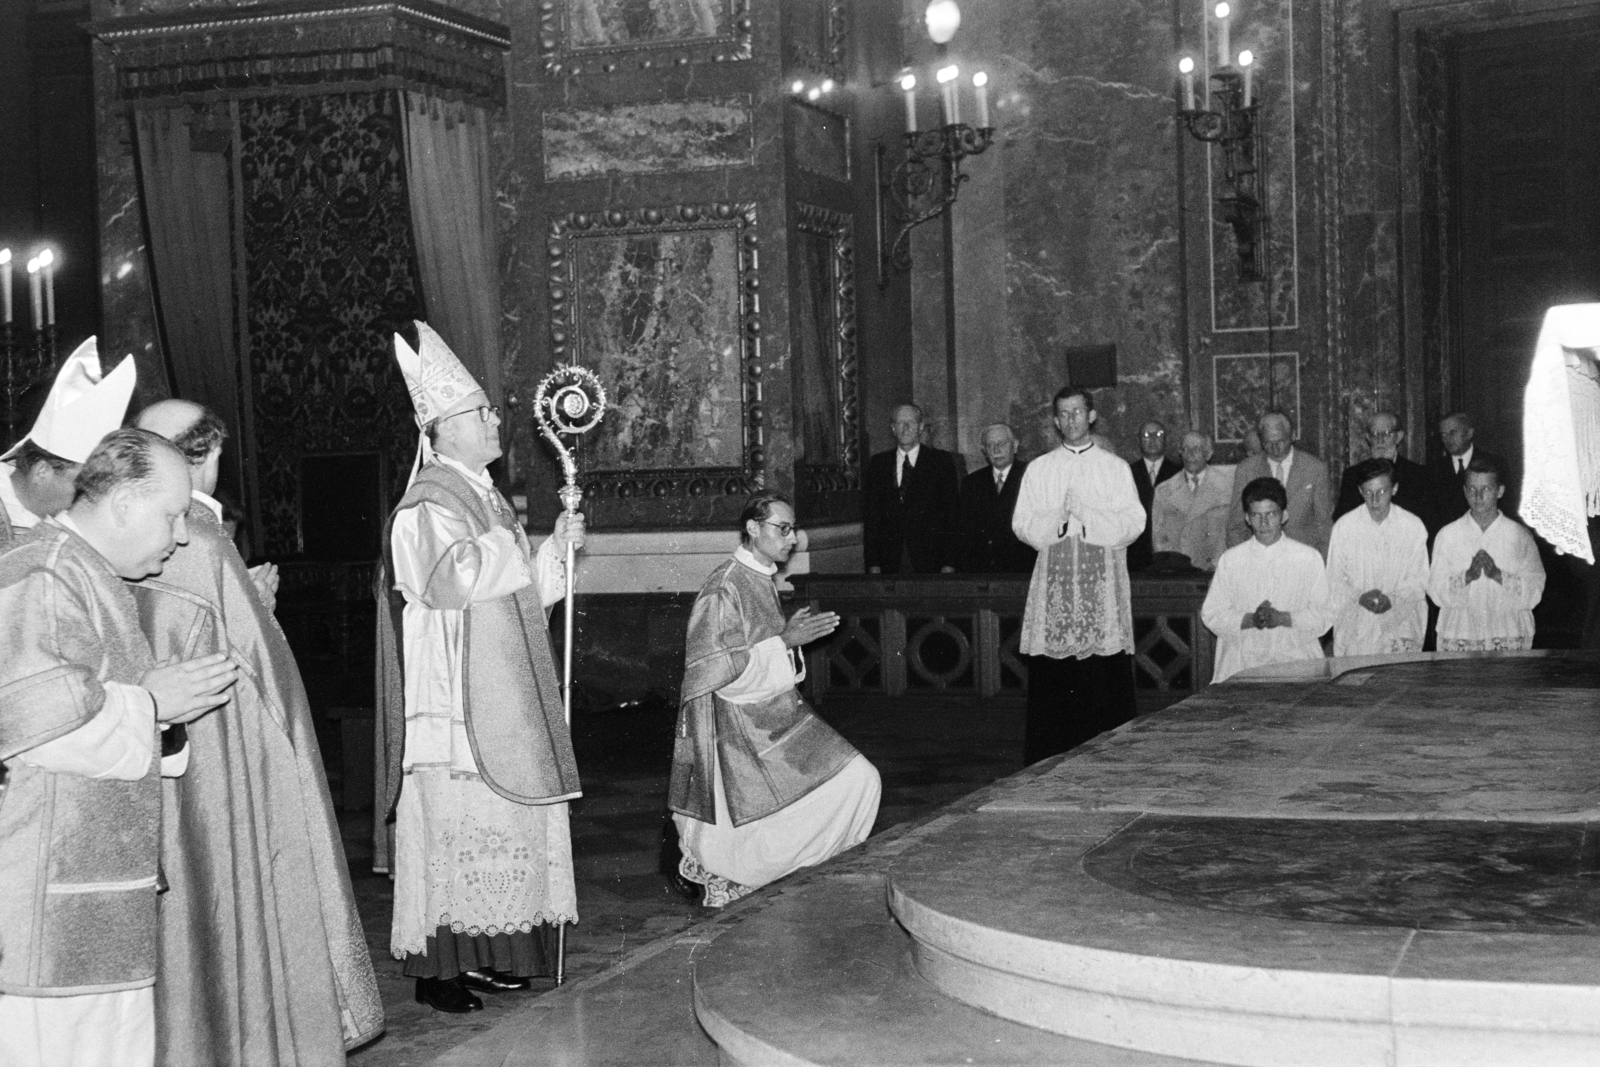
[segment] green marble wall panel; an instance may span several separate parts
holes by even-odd
[[[797,164],[808,171],[843,183],[850,180],[850,150],[848,121],[844,116],[798,101],[791,101],[789,108],[792,154]]]
[[[669,173],[754,164],[752,103],[748,96],[709,100],[690,100],[549,109],[543,113],[544,170],[547,181],[593,178],[610,173],[627,174]]]

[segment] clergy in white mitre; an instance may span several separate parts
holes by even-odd
[[[1333,615],[1325,566],[1318,550],[1286,535],[1283,530],[1289,496],[1281,482],[1271,475],[1254,479],[1243,488],[1241,504],[1253,537],[1223,553],[1202,606],[1202,621],[1217,637],[1213,682],[1220,682],[1242,671],[1277,663],[1324,658],[1320,638],[1332,625]]]
[[[785,618],[776,589],[776,574],[797,545],[794,510],[786,498],[775,492],[759,492],[748,500],[740,517],[741,545],[703,584],[691,613],[668,800],[682,848],[679,875],[703,887],[702,904],[719,908],[802,867],[818,864],[866,839],[876,819],[882,782],[871,763],[813,712],[796,688],[805,675],[799,648],[834,631],[839,616],[804,607]]]
[[[126,356],[110,374],[102,376],[95,337],[90,337],[75,349],[60,368],[36,420],[28,433],[0,458],[0,547],[12,541],[17,533],[66,508],[74,501],[74,479],[92,450],[104,436],[121,425],[137,377],[133,356]]]
[[[1427,588],[1429,569],[1426,526],[1420,518],[1393,502],[1397,487],[1393,462],[1376,456],[1353,466],[1349,480],[1357,486],[1365,506],[1349,511],[1334,523],[1327,561],[1328,582],[1334,608],[1334,655],[1348,656],[1420,651],[1427,622]]]
[[[145,1067],[155,1060],[154,997],[162,792],[159,774],[183,772],[181,752],[167,769],[158,723],[184,723],[222,702],[238,671],[224,653],[158,663],[140,627],[140,613],[127,583],[159,573],[176,545],[185,540],[190,481],[183,456],[166,441],[141,429],[114,430],[84,459],[73,504],[0,553],[0,756],[7,764],[7,780],[0,812],[0,1063],[10,1067]]]
[[[553,973],[552,947],[557,926],[578,921],[566,803],[581,793],[547,625],[546,608],[563,596],[566,545],[582,546],[583,520],[577,512],[559,517],[552,536],[533,550],[510,505],[496,488],[485,468],[501,454],[499,410],[435,331],[419,321],[416,349],[396,334],[395,349],[422,431],[418,468],[389,522],[385,590],[379,606],[378,816],[395,816],[394,895],[391,952],[416,981],[416,998],[436,1010],[459,1013],[483,1007],[477,993],[527,989],[529,976]]]
[[[1497,459],[1480,453],[1467,465],[1462,485],[1469,511],[1441,529],[1435,540],[1428,591],[1440,610],[1437,626],[1439,651],[1523,650],[1531,648],[1535,629],[1533,609],[1541,600],[1546,576],[1535,541],[1526,528],[1500,511],[1499,504],[1505,492],[1504,476]]]
[[[1129,465],[1098,443],[1092,430],[1097,417],[1089,390],[1068,386],[1053,398],[1053,422],[1062,445],[1031,462],[1024,475],[1013,517],[1013,532],[1039,552],[1032,574],[1020,638],[1020,651],[1028,657],[1028,699],[1023,758],[1029,764],[1072,748],[1133,718],[1136,710],[1132,658],[1134,639],[1127,549],[1142,533],[1146,520]]]

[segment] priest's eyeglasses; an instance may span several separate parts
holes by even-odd
[[[478,407],[464,410],[440,418],[440,422],[463,415],[475,413],[481,423],[487,424],[492,417],[497,418],[502,414],[499,405],[483,405]]]
[[[763,525],[767,525],[773,527],[781,538],[786,538],[795,532],[795,526],[790,523],[780,523],[769,520],[761,520]]]

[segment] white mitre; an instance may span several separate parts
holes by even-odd
[[[1559,306],[1548,309],[1539,337],[1525,395],[1523,420],[1525,485],[1521,507],[1521,516],[1559,551],[1594,563],[1587,525],[1588,518],[1600,513],[1600,376],[1600,365],[1581,351],[1600,348],[1600,302]]]
[[[110,374],[102,376],[95,337],[90,337],[71,354],[59,371],[39,416],[28,434],[0,459],[10,459],[28,439],[41,449],[69,462],[81,464],[105,436],[121,426],[136,382],[136,367],[131,355],[124,358]]]
[[[416,321],[421,351],[414,350],[398,332],[394,338],[396,356],[410,393],[419,427],[424,426],[445,414],[474,392],[482,392],[481,387],[439,335],[425,323]]]

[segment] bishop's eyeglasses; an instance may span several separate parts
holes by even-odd
[[[475,413],[481,423],[487,424],[493,416],[497,418],[501,415],[501,408],[497,405],[482,405],[475,408],[468,409],[442,417],[440,422],[463,415]]]

